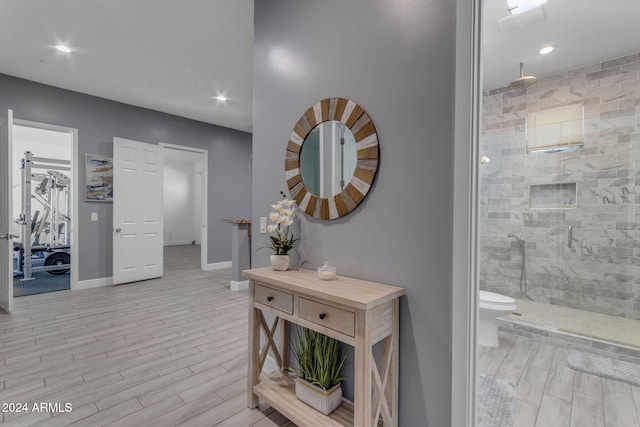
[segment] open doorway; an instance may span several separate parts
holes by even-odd
[[[163,153],[163,195],[164,237],[165,255],[172,254],[171,258],[199,258],[200,269],[204,270],[207,263],[207,236],[206,229],[207,207],[207,150],[164,143],[160,143]]]
[[[71,289],[73,277],[77,277],[76,267],[72,260],[74,253],[73,224],[76,188],[74,153],[76,136],[76,130],[43,124],[16,120],[13,127],[11,166],[12,178],[12,214],[11,233],[21,236],[13,241],[13,293],[15,297]]]

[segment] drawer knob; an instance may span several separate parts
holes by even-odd
[[[320,312],[319,317],[321,320],[325,319],[326,315],[325,313],[321,313]]]
[[[274,297],[272,296],[268,296],[267,299],[267,301],[271,302],[272,301]]]

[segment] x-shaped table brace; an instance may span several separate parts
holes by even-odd
[[[258,315],[261,328],[264,333],[266,339],[260,353],[259,365],[258,372],[262,371],[269,349],[271,349],[281,370],[284,369],[282,358],[274,339],[275,332],[280,321],[280,317],[275,317],[275,319],[272,326],[269,326],[262,312],[258,310]]]

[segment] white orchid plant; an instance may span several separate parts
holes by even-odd
[[[265,245],[274,251],[274,255],[286,255],[288,251],[294,248],[298,242],[300,238],[295,238],[289,228],[293,223],[292,217],[295,209],[294,200],[287,198],[285,194],[281,191],[282,199],[271,206],[274,210],[268,215],[271,222],[267,227],[269,235],[269,242]]]

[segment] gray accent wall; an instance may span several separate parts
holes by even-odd
[[[113,136],[151,143],[162,142],[199,148],[208,150],[209,173],[208,188],[208,263],[226,262],[231,260],[231,226],[221,221],[226,218],[247,218],[251,211],[251,134],[151,110],[137,107],[0,74],[0,109],[13,109],[15,118],[78,129],[79,183],[84,184],[84,153],[112,155]],[[112,203],[85,203],[83,186],[79,195],[79,280],[112,277]],[[99,222],[90,222],[90,212],[99,212]]]
[[[521,298],[520,284],[522,256],[520,246],[506,234],[515,233],[525,239],[526,271],[529,295],[534,301],[601,313],[640,319],[640,227],[637,222],[640,211],[640,114],[640,67],[639,54],[628,55],[539,78],[538,83],[526,89],[511,91],[501,88],[486,92],[483,97],[483,134],[481,138],[481,152],[492,160],[480,167],[480,204],[481,288]],[[527,114],[572,104],[584,105],[583,149],[573,151],[526,154],[525,146]],[[569,226],[572,226],[572,241],[569,247]]]
[[[401,2],[382,0],[322,1],[262,0],[255,3],[254,54],[253,215],[252,248],[265,244],[266,236],[259,233],[258,218],[269,214],[270,206],[286,188],[284,163],[287,141],[296,122],[306,109],[323,98],[339,96],[352,99],[364,108],[373,120],[379,135],[381,158],[376,182],[364,202],[346,217],[333,221],[321,221],[299,214],[298,225],[303,240],[293,263],[315,270],[327,257],[339,274],[406,287],[407,295],[401,299],[400,348],[400,426],[451,426],[453,191],[455,43],[456,3],[445,0],[426,2]],[[269,250],[254,251],[252,265],[258,267],[269,265]],[[346,394],[350,397],[352,382],[348,377]]]

